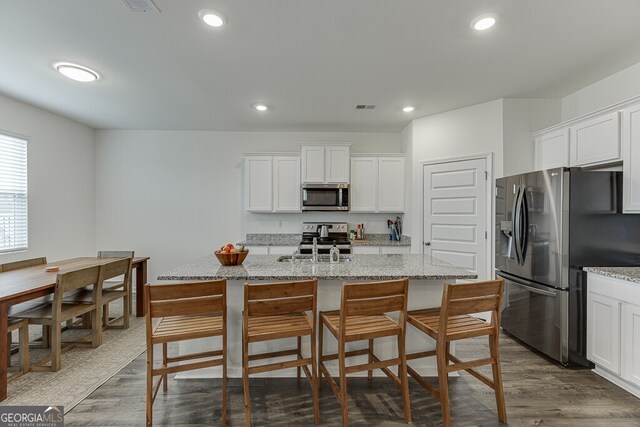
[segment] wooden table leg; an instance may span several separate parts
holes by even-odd
[[[5,303],[0,303],[0,401],[4,401],[7,397],[7,378],[8,368],[7,364],[8,350],[8,341],[7,337],[8,323],[8,305]]]
[[[147,282],[147,261],[143,260],[136,268],[136,317],[142,317],[145,315],[144,310],[144,286]]]

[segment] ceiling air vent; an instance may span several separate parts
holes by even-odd
[[[160,12],[159,8],[155,4],[152,0],[121,0],[132,12]]]
[[[368,110],[375,109],[376,106],[375,105],[365,104],[360,104],[356,105],[356,110]]]

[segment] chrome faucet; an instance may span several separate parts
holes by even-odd
[[[295,261],[299,253],[299,251],[297,248],[296,251],[295,249],[292,255],[291,258],[292,261]]]
[[[312,263],[317,263],[318,259],[318,258],[317,237],[313,237],[313,241],[312,258]]]

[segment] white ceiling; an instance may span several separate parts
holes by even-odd
[[[640,0],[179,0],[154,0],[162,13],[132,13],[118,0],[0,0],[0,92],[98,128],[133,129],[356,131],[400,131],[411,119],[503,97],[561,97],[600,78],[640,61]],[[71,82],[53,70],[53,62],[68,61],[91,67],[104,76],[95,84]],[[223,12],[230,22],[222,29],[207,28],[197,17],[203,7]],[[474,33],[469,24],[475,16],[491,11],[499,15],[497,26],[485,33]],[[273,106],[271,111],[261,114],[250,107],[258,101]],[[355,104],[376,104],[376,110],[355,111]],[[411,115],[400,112],[407,103],[417,106]]]

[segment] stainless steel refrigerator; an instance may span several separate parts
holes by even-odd
[[[590,366],[586,356],[586,276],[580,268],[586,266],[640,266],[640,215],[622,214],[622,172],[585,171],[579,168],[558,168],[496,179],[496,204],[495,257],[496,275],[506,280],[505,302],[502,314],[502,326],[504,331],[530,347],[568,366]]]

